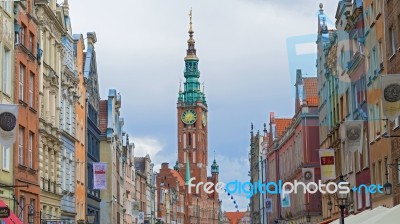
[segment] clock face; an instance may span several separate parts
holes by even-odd
[[[203,126],[206,126],[207,124],[207,119],[206,114],[203,110],[202,117],[202,122]]]
[[[195,111],[193,110],[187,110],[183,112],[181,116],[181,120],[186,124],[190,125],[195,123],[197,119],[197,115]]]

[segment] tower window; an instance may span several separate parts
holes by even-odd
[[[188,145],[191,146],[191,136],[192,135],[188,134]]]

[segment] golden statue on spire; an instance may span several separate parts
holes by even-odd
[[[190,24],[189,33],[193,33],[192,26],[192,9],[190,9],[189,18],[190,16]]]

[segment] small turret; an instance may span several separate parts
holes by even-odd
[[[213,163],[211,167],[211,172],[214,176],[214,174],[219,174],[219,165],[217,163],[215,159],[214,159]]]

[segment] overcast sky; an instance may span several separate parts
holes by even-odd
[[[250,122],[254,123],[256,129],[262,131],[264,122],[269,123],[269,112],[274,111],[277,117],[292,117],[294,109],[293,89],[291,76],[297,68],[304,70],[308,75],[315,76],[315,59],[316,45],[314,36],[310,42],[296,47],[298,57],[287,53],[289,45],[304,36],[316,34],[319,3],[323,1],[326,14],[333,19],[338,1],[294,0],[120,0],[69,0],[73,33],[83,33],[85,37],[87,31],[95,31],[98,41],[96,45],[101,97],[106,100],[108,89],[115,88],[122,96],[122,114],[125,120],[125,129],[134,140],[137,149],[136,156],[142,156],[149,152],[158,169],[162,161],[175,164],[177,152],[177,120],[176,107],[179,79],[183,78],[184,58],[186,52],[188,35],[189,11],[193,7],[193,25],[201,78],[205,83],[206,95],[209,108],[209,161],[212,161],[214,149],[220,168],[220,181],[227,182],[235,180],[249,181],[248,172],[249,168],[248,161]],[[249,202],[243,195],[235,195],[240,210],[245,210]],[[234,210],[233,203],[226,196],[222,196],[224,210]]]

